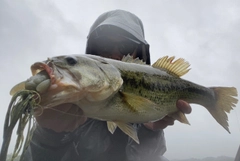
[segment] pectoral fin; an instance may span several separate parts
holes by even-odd
[[[150,100],[143,97],[128,93],[123,92],[119,92],[121,93],[123,97],[123,101],[125,101],[128,105],[128,107],[131,111],[139,113],[148,112],[150,112],[150,110],[154,110],[155,113],[156,110],[155,109],[159,106]]]
[[[185,115],[185,114],[180,111],[178,111],[176,112],[168,115],[171,117],[177,120],[182,123],[189,124],[190,126],[190,124]]]
[[[138,138],[136,129],[130,124],[122,122],[117,122],[107,121],[108,130],[113,134],[116,128],[117,127],[118,127],[127,135],[132,138],[135,142],[139,144],[139,140]]]

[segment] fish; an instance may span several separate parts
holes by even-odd
[[[14,86],[10,92],[12,95],[20,90],[33,90],[39,93],[42,101],[38,104],[44,109],[53,108],[61,104],[70,103],[75,105],[81,109],[85,117],[106,121],[108,130],[112,133],[119,128],[136,142],[140,143],[138,138],[136,129],[131,125],[134,123],[146,123],[160,120],[167,115],[185,124],[190,124],[183,112],[179,111],[176,106],[176,102],[180,99],[192,104],[198,104],[206,108],[216,121],[226,130],[230,133],[227,114],[237,105],[238,101],[237,97],[238,93],[236,87],[206,87],[181,78],[184,75],[190,70],[190,64],[182,58],[176,59],[173,57],[165,56],[159,59],[152,65],[147,65],[140,59],[134,59],[129,55],[124,57],[122,61],[91,55],[63,55],[50,58],[44,61],[35,63],[31,66],[32,76],[28,79]]]

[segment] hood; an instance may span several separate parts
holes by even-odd
[[[147,56],[143,56],[141,57],[146,57],[146,60],[143,60],[148,64],[150,64],[150,62],[149,45],[145,39],[144,34],[144,30],[142,22],[137,16],[129,12],[122,10],[114,10],[112,11],[106,12],[99,16],[90,29],[88,36],[86,52],[87,54],[91,54],[91,43],[92,39],[102,35],[110,34],[115,32],[116,31],[127,38],[135,40],[139,42],[143,45],[142,48],[145,51],[141,51]]]

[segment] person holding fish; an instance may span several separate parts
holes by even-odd
[[[140,144],[137,143],[118,129],[112,134],[108,131],[106,121],[101,121],[84,117],[73,117],[74,114],[82,114],[79,108],[72,104],[63,104],[51,109],[45,109],[41,115],[36,115],[37,125],[36,129],[29,147],[25,153],[23,160],[28,161],[101,161],[164,161],[168,160],[162,156],[166,150],[163,128],[174,124],[174,119],[169,116],[155,122],[140,124],[131,124],[137,131]],[[114,59],[121,61],[124,56],[130,55],[134,58],[138,58],[150,66],[150,60],[149,45],[145,39],[143,25],[140,19],[135,15],[129,12],[121,10],[114,10],[104,13],[99,16],[90,29],[87,42],[86,53]],[[181,99],[176,102],[177,108],[184,113],[188,114],[192,111],[189,104]]]

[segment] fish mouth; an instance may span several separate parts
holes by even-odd
[[[34,63],[31,67],[32,75],[34,76],[40,73],[42,73],[48,75],[49,79],[50,79],[52,84],[56,82],[56,79],[54,75],[54,71],[53,73],[54,69],[53,64],[50,62],[44,63],[46,62],[36,62],[38,63]]]
[[[25,89],[30,90],[34,90],[41,94],[44,93],[50,88],[56,84],[56,78],[53,71],[54,71],[52,63],[48,62],[36,62],[38,63],[34,63],[31,67],[32,74],[33,76],[28,79],[25,83]]]
[[[71,73],[69,70],[59,65],[57,60],[48,59],[48,60],[42,62],[38,62],[34,63],[31,67],[32,74],[33,76],[28,79],[25,83],[25,89],[37,91],[39,93],[41,97],[41,101],[40,105],[45,108],[52,108],[56,107],[61,104],[74,102],[79,99],[79,94],[75,94],[79,92],[79,86],[77,80],[76,81],[72,80]]]

